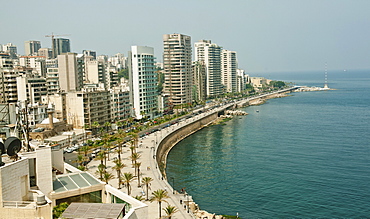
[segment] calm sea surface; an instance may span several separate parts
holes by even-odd
[[[342,72],[329,72],[329,86],[338,90],[329,91],[294,93],[288,97],[268,100],[267,104],[243,108],[249,115],[235,118],[224,125],[218,125],[205,128],[180,142],[169,154],[167,166],[168,178],[174,177],[175,187],[179,191],[183,186],[201,208],[211,213],[236,215],[237,211],[242,218],[366,218],[370,217],[370,71],[351,71]],[[323,86],[324,74],[316,72],[271,74],[267,77],[273,79],[294,82],[298,85]]]

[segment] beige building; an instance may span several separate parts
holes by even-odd
[[[191,37],[186,35],[178,34],[165,34],[163,37],[164,48],[163,59],[164,70],[163,68],[165,82],[164,83],[164,93],[169,94],[169,98],[173,105],[177,105],[191,103],[192,99],[191,97],[192,81],[192,71],[191,67],[192,61],[192,54]]]
[[[222,50],[222,65],[221,63],[222,69],[222,83],[225,87],[225,91],[229,93],[236,92],[237,92],[237,62],[236,51]]]
[[[250,77],[250,82],[253,87],[257,89],[261,89],[265,86],[269,84],[272,80],[264,78],[265,77]]]
[[[107,122],[112,122],[111,113],[110,92],[98,87],[95,85],[89,85],[89,87],[85,87],[82,91],[70,92],[66,93],[66,119],[68,124],[72,124],[74,128],[78,128],[80,129],[85,127],[85,125],[89,127],[95,122],[97,122],[101,125]]]
[[[58,55],[58,62],[59,82],[59,86],[61,91],[64,92],[77,91],[81,89],[82,85],[82,76],[83,78],[82,72],[79,72],[79,69],[77,63],[77,54],[75,53],[69,53],[69,52],[64,54]]]
[[[195,61],[192,67],[193,77],[193,90],[192,88],[193,96],[193,100],[198,101],[203,101],[205,100],[207,95],[206,90],[206,67],[204,61]]]
[[[207,97],[217,96],[223,93],[223,87],[221,79],[222,79],[221,74],[221,57],[222,47],[214,43],[211,43],[211,40],[201,40],[195,43],[195,61],[199,61],[203,62],[205,66],[206,77],[202,78],[206,81],[206,93]]]

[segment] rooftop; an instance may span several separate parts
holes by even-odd
[[[56,180],[53,183],[53,189],[55,193],[68,191],[91,186],[94,185],[101,184],[100,182],[86,172],[83,172],[79,173],[72,173],[70,174],[57,176]]]
[[[125,204],[113,204],[93,203],[71,203],[62,215],[62,218],[117,218],[124,213],[124,210]]]

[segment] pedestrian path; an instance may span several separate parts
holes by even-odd
[[[137,162],[141,162],[140,173],[140,182],[143,177],[150,177],[154,180],[151,183],[149,193],[149,200],[152,192],[159,189],[167,190],[169,197],[166,201],[169,203],[162,202],[162,208],[164,208],[168,205],[175,206],[179,211],[171,217],[175,219],[190,219],[195,218],[190,211],[184,208],[185,204],[184,201],[192,198],[182,194],[174,193],[173,189],[161,174],[155,158],[155,153],[159,142],[166,135],[190,122],[190,120],[181,122],[179,125],[174,125],[148,135],[141,139],[140,137],[139,146],[136,150],[141,156]],[[140,196],[144,197],[144,203],[148,205],[148,218],[150,219],[159,218],[159,206],[157,202],[145,201],[146,197],[146,189],[144,185],[139,187],[137,176],[131,185],[131,197]],[[129,158],[131,154],[129,147],[123,147],[123,151],[121,155],[122,162],[126,165],[121,171],[122,174],[128,172],[134,174],[135,170],[131,163],[131,159]],[[117,153],[110,153],[106,166],[107,166],[107,171],[113,174],[115,178],[109,181],[110,185],[118,189],[118,183],[117,172],[111,168],[115,165],[113,161],[117,158]],[[88,172],[89,172],[99,178],[99,173],[97,172],[97,168],[100,163],[100,160],[92,160],[88,165]],[[127,194],[127,188],[122,185],[121,191]],[[162,216],[166,215],[162,209]]]

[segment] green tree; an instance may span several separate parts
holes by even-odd
[[[154,180],[150,177],[145,177],[143,178],[142,179],[142,183],[145,184],[146,190],[146,200],[149,200],[148,195],[148,193],[150,188],[151,182]]]
[[[93,121],[92,127],[93,127],[95,131],[95,135],[99,134],[98,133],[98,129],[99,131],[100,126],[99,122],[95,121],[94,123]]]
[[[130,196],[131,189],[131,185],[130,185],[134,178],[133,174],[128,172],[129,173],[124,173],[123,176],[122,180],[125,185],[126,185],[127,189],[128,196],[129,194]]]
[[[122,163],[119,159],[118,159],[114,161],[115,165],[115,166],[112,167],[112,169],[117,171],[118,187],[120,190],[122,182],[121,179],[121,171],[126,165]]]
[[[104,125],[105,129],[106,127],[106,132],[108,132],[109,131],[111,127],[111,123],[107,122],[105,122]]]
[[[134,173],[136,176],[137,172],[137,160],[142,156],[138,153],[134,153],[130,156],[132,163],[132,164],[135,169],[135,173]]]
[[[102,180],[103,180],[103,174],[104,174],[106,170],[105,171],[106,168],[104,164],[99,164],[97,169],[96,172],[98,175],[99,173],[99,179]]]
[[[141,187],[140,182],[140,172],[141,162],[135,162],[135,167],[137,171],[138,186],[139,187]]]
[[[103,178],[104,182],[106,182],[107,185],[109,181],[109,180],[114,179],[114,175],[110,173],[105,171],[103,174]]]
[[[140,201],[143,201],[144,199],[142,196],[138,195],[134,197],[136,199]]]
[[[101,165],[104,165],[103,161],[104,162],[106,158],[106,155],[104,151],[101,151],[96,155],[95,160],[99,160],[101,163]]]
[[[127,68],[120,70],[118,73],[118,77],[120,78],[124,78],[128,80],[129,78],[128,72],[128,68]]]
[[[61,203],[53,208],[53,218],[59,218],[65,210],[67,207],[68,209],[69,204],[66,202],[62,202],[64,203]]]
[[[175,206],[168,205],[166,208],[163,208],[164,211],[167,215],[168,219],[172,219],[171,218],[173,215],[174,214],[179,211],[178,210]]]
[[[158,189],[158,190],[152,192],[153,197],[151,197],[150,202],[157,201],[159,205],[159,218],[161,218],[161,203],[164,202],[168,202],[164,199],[169,198],[167,191],[166,191],[162,189]]]

